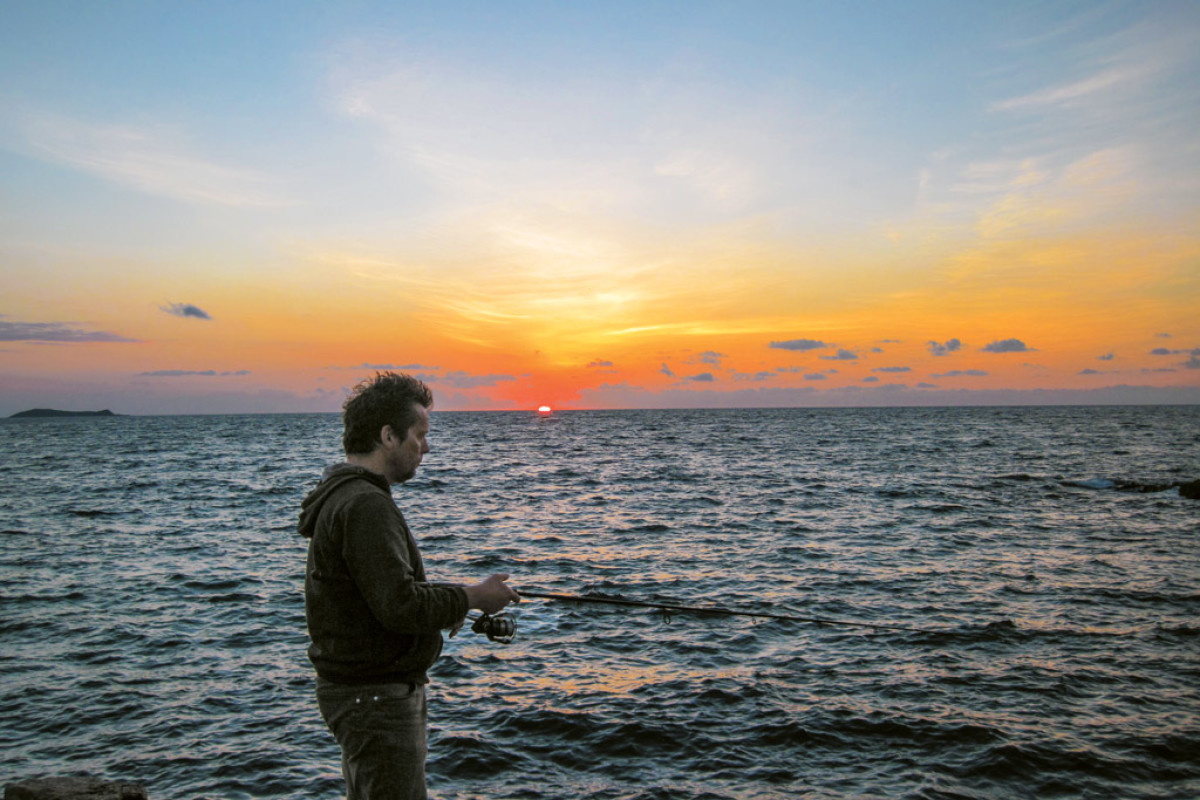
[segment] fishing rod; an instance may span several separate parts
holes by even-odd
[[[524,597],[571,602],[602,604],[656,609],[668,614],[673,612],[702,613],[810,623],[822,625],[837,625],[928,634],[938,632],[929,630],[884,623],[871,623],[792,614],[784,614],[736,609],[719,606],[700,606],[671,603],[644,601],[593,595],[580,595],[561,593],[555,593],[518,589],[518,594]]]

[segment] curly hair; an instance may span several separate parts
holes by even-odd
[[[384,371],[359,383],[343,405],[343,419],[344,425],[343,446],[347,455],[371,453],[382,441],[380,436],[383,426],[390,425],[396,433],[403,435],[417,422],[416,403],[428,409],[433,405],[433,394],[423,382],[409,375]]]

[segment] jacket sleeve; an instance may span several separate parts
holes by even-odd
[[[346,506],[342,554],[349,574],[373,614],[386,629],[399,634],[433,633],[459,624],[468,612],[466,591],[455,587],[436,587],[418,580],[417,565],[413,563],[409,548],[409,539],[391,498],[380,493],[361,494]]]

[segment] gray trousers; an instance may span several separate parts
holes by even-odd
[[[354,686],[339,684],[317,678],[318,705],[323,718],[341,747],[343,774],[346,782],[347,800],[426,800],[425,763],[427,750],[426,735],[427,710],[424,686],[409,683]]]

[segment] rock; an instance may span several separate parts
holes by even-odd
[[[99,411],[68,411],[53,409],[37,408],[12,414],[10,418],[16,419],[23,418],[48,418],[71,417],[109,417],[120,416],[107,409]]]
[[[1184,483],[1179,486],[1180,495],[1188,499],[1200,500],[1200,480],[1195,480],[1190,482]]]
[[[145,787],[136,784],[106,781],[92,776],[58,777],[28,780],[10,784],[5,787],[4,800],[149,800]]]

